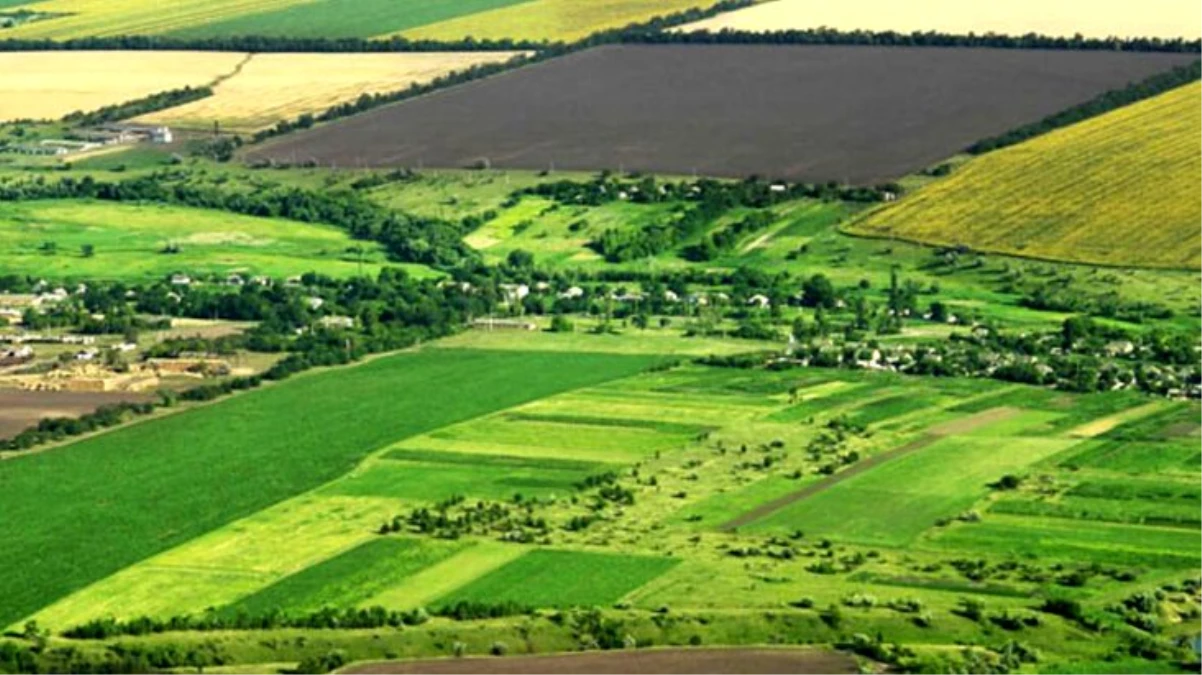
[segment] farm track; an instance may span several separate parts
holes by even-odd
[[[623,673],[645,675],[663,675],[707,672],[727,674],[812,673],[859,673],[855,658],[838,652],[803,649],[756,649],[706,648],[702,649],[669,649],[597,652],[492,658],[469,658],[379,662],[354,665],[339,672],[368,675],[389,673],[470,674],[590,674]]]
[[[836,485],[888,462],[920,450],[947,436],[966,433],[986,425],[1006,419],[1019,413],[1018,408],[1000,407],[990,409],[974,415],[930,428],[923,436],[903,445],[854,464],[851,468],[809,485],[798,491],[763,504],[719,526],[720,531],[732,531],[757,521],[796,502],[809,498]]]

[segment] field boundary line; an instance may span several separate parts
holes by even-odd
[[[810,497],[887,462],[923,449],[948,436],[967,432],[979,427],[1011,417],[1019,413],[1020,409],[1009,407],[999,407],[990,409],[964,418],[932,427],[920,437],[905,444],[856,463],[850,468],[784,496],[763,504],[719,526],[719,531],[732,532],[743,526],[756,522],[792,504]]]

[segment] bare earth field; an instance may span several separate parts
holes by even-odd
[[[587,674],[622,673],[647,675],[701,673],[745,674],[792,673],[857,673],[857,661],[846,655],[834,652],[792,649],[665,649],[641,651],[602,652],[498,658],[471,658],[381,662],[353,666],[340,672],[362,674],[409,673],[550,674]]]
[[[754,174],[800,180],[868,183],[899,177],[954,154],[972,142],[1041,118],[1109,90],[1188,61],[1193,55],[1138,53],[976,49],[858,47],[710,45],[605,46],[370,112],[289,137],[250,152],[250,159],[306,160],[347,165],[453,167],[480,165],[521,169],[628,170],[740,177]]]
[[[16,389],[0,388],[0,438],[8,438],[37,423],[42,419],[54,417],[76,417],[94,410],[100,406],[125,401],[147,401],[153,399],[152,395],[124,392],[27,391]]]
[[[1202,15],[1197,3],[1186,0],[1149,0],[1141,3],[1095,2],[1088,0],[1062,0],[1055,2],[1040,0],[1010,0],[1006,2],[965,2],[961,0],[911,0],[901,3],[884,0],[775,0],[680,27],[681,31],[702,30],[773,31],[827,27],[844,30],[909,31],[938,31],[954,33],[994,33],[1020,35],[1032,32],[1049,35],[1070,37],[1077,33],[1096,38],[1123,37],[1198,38]]]

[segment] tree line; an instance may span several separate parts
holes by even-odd
[[[211,87],[206,86],[196,87],[186,86],[181,88],[155,93],[147,96],[116,104],[105,106],[90,112],[78,111],[67,115],[63,118],[64,122],[81,125],[96,125],[114,122],[178,106],[212,96],[214,92]]]

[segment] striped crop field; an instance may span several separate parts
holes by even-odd
[[[45,52],[10,52],[0,54],[0,122],[18,119],[56,119],[75,111],[86,111],[185,86],[205,86],[222,75],[232,72],[245,55],[237,53],[202,52],[175,52],[153,53],[130,51],[49,51]]]
[[[479,39],[500,39],[505,38],[556,41],[573,41],[602,30],[622,27],[631,23],[642,22],[652,18],[712,4],[704,0],[591,0],[584,2],[577,0],[533,0],[510,6],[463,16],[402,32],[406,37],[445,40],[456,40],[469,36]]]
[[[862,30],[910,32],[923,31],[982,34],[988,32],[1015,35],[1031,33],[1070,37],[1079,33],[1087,37],[1131,36],[1171,38],[1180,37],[1195,39],[1199,37],[1202,14],[1198,4],[1176,0],[1154,0],[1138,3],[1098,3],[1087,0],[1063,0],[1053,3],[1036,0],[1013,0],[1003,3],[972,3],[959,0],[911,0],[902,4],[885,0],[773,0],[680,27],[681,31],[698,30],[720,31],[725,29],[756,32],[827,27],[843,30]]]
[[[235,131],[254,131],[306,113],[317,113],[335,105],[356,100],[362,95],[402,90],[413,84],[425,83],[454,71],[464,70],[473,66],[504,61],[515,56],[519,52],[432,52],[428,53],[280,54],[258,54],[251,56],[234,76],[224,80],[214,88],[214,96],[138,118],[139,122],[160,123],[187,128],[210,128],[217,122],[223,129]]]
[[[1199,265],[1202,174],[1200,163],[1202,84],[1194,83],[1107,114],[974,159],[947,178],[929,185],[912,195],[847,227],[850,233],[878,237],[894,237],[942,246],[964,245],[985,251],[1092,264],[1197,269]]]
[[[5,31],[5,37],[65,39],[94,36],[161,34],[244,15],[274,10],[301,3],[305,0],[173,0],[168,7],[161,3],[144,0],[49,0],[30,4],[28,8],[43,12],[66,15],[47,20],[31,22]]]

